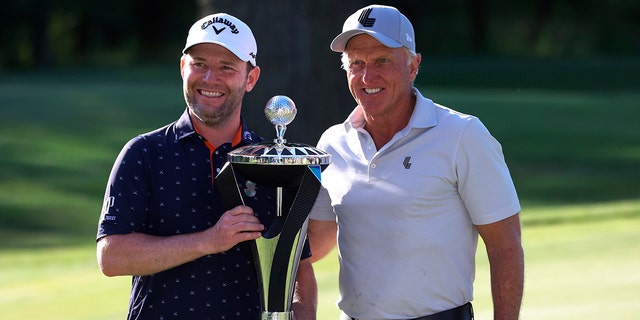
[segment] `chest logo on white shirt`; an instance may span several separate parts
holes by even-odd
[[[411,165],[412,165],[410,161],[411,160],[411,156],[406,156],[403,162],[403,164],[405,169],[410,169]]]

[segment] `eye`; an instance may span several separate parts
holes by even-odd
[[[353,71],[357,71],[363,69],[365,65],[364,61],[360,60],[355,60],[350,62],[349,69]]]
[[[192,65],[194,69],[202,69],[206,68],[206,65],[202,62],[192,62],[191,65]]]

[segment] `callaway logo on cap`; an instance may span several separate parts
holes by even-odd
[[[376,5],[370,5],[357,11],[346,19],[342,29],[342,33],[333,40],[330,47],[333,51],[340,52],[344,51],[347,43],[353,36],[365,33],[371,35],[384,45],[391,48],[407,47],[415,52],[414,32],[413,27],[408,18],[395,8],[390,6]]]
[[[256,67],[257,44],[250,28],[243,22],[235,17],[225,13],[219,13],[204,17],[193,24],[189,31],[185,47],[182,51],[185,55],[191,47],[198,44],[207,43],[217,44],[226,48],[243,61],[247,61]]]

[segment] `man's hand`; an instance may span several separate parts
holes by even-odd
[[[252,208],[245,206],[238,206],[225,212],[214,226],[204,231],[202,239],[203,252],[210,253],[217,253],[226,251],[241,242],[256,239],[260,237],[264,227],[259,220],[254,214]]]

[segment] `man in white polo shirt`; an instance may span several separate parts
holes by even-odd
[[[340,297],[338,303],[343,319],[473,319],[472,301],[476,251],[479,234],[485,243],[491,268],[491,282],[495,319],[517,319],[523,294],[524,262],[519,218],[520,204],[500,146],[478,118],[439,105],[424,97],[413,85],[422,57],[416,53],[413,27],[407,18],[394,7],[373,5],[358,10],[345,21],[342,33],[331,42],[331,50],[341,53],[349,88],[357,105],[344,123],[330,127],[321,137],[317,146],[332,154],[332,163],[322,174],[323,189],[312,211],[308,231],[314,260],[318,260],[331,250],[337,241],[340,266]]]

